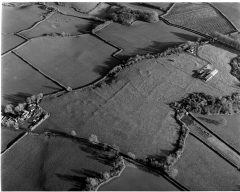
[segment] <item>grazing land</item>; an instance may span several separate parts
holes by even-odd
[[[3,6],[2,12],[2,16],[8,19],[5,19],[2,23],[2,33],[11,34],[15,33],[25,29],[31,28],[35,23],[41,21],[48,12],[48,10],[41,9],[40,10],[39,5],[27,5],[23,7],[25,8],[20,7],[8,6]]]
[[[196,41],[199,36],[190,32],[167,25],[164,22],[160,21],[156,23],[148,23],[139,21],[135,21],[131,26],[131,27],[123,25],[117,23],[113,23],[101,30],[96,32],[97,35],[111,43],[121,48],[123,50],[115,56],[119,58],[128,58],[129,56],[133,56],[137,54],[141,55],[149,53],[157,53],[162,51],[168,48],[168,47],[172,47],[180,44],[186,41]]]
[[[88,84],[99,78],[103,75],[105,71],[118,63],[118,61],[112,58],[111,54],[117,50],[115,48],[103,43],[98,39],[88,34],[72,37],[61,37],[57,36],[51,37],[43,37],[35,38],[30,41],[24,45],[15,50],[15,52],[36,67],[42,71],[46,74],[52,77],[64,85],[69,87],[76,88]]]
[[[42,92],[46,94],[58,91],[62,88],[57,85],[32,68],[32,67],[23,61],[18,57],[12,53],[8,53],[2,57],[2,80],[5,84],[2,84],[2,105],[6,105],[8,103],[17,103],[25,100],[28,96]]]
[[[2,167],[2,190],[52,190],[56,191],[67,190],[84,190],[84,181],[86,177],[98,177],[101,173],[110,169],[111,161],[107,159],[106,154],[100,154],[97,149],[89,149],[89,148],[85,140],[73,140],[70,138],[58,137],[54,136],[29,134],[20,140],[17,146],[7,153],[2,156],[2,163],[7,166]],[[11,164],[7,163],[11,160]],[[8,174],[12,172],[12,176]],[[58,161],[60,157],[61,161]]]
[[[162,16],[171,23],[176,24],[180,26],[186,27],[193,30],[200,32],[204,34],[211,34],[213,31],[217,31],[221,33],[226,34],[236,31],[236,30],[232,24],[224,17],[216,11],[213,7],[206,3],[175,3],[169,12],[166,15]]]
[[[178,176],[175,178],[186,186],[191,190],[239,190],[238,182],[240,178],[239,171],[226,162],[225,160],[221,158],[215,153],[208,148],[202,143],[198,140],[192,136],[188,136],[186,146],[183,157],[177,162],[176,167],[178,170]]]
[[[114,191],[112,190],[121,191],[131,191],[135,190],[140,191],[178,191],[178,189],[172,185],[163,178],[160,176],[149,173],[137,167],[132,167],[135,166],[130,164],[130,166],[127,166],[123,173],[122,173],[121,177],[114,180],[100,188],[100,191]],[[141,181],[141,184],[138,182]]]
[[[15,35],[8,35],[2,34],[1,38],[2,37],[1,41],[2,39],[2,54],[3,54],[7,52],[16,47],[26,41],[22,38]]]
[[[42,22],[35,27],[28,30],[26,30],[20,33],[20,34],[24,36],[24,37],[31,38],[39,37],[47,35],[60,35],[65,36],[72,35],[70,36],[77,35],[87,33],[89,33],[93,27],[94,28],[101,23],[99,22],[93,21],[86,19],[84,19],[73,17],[58,13],[55,13]]]

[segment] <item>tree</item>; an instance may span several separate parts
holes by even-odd
[[[86,183],[90,185],[92,187],[90,188],[97,186],[98,184],[98,182],[96,178],[87,177],[86,179]]]
[[[13,109],[15,107],[11,104],[7,104],[5,107],[4,112],[6,113],[13,114],[14,116],[15,113]]]
[[[178,174],[178,169],[174,168],[170,168],[167,172],[170,177],[175,178]]]
[[[21,103],[17,105],[14,109],[14,111],[18,114],[20,114],[24,111],[25,105]]]
[[[102,175],[105,181],[109,179],[110,178],[110,174],[108,172],[104,172],[103,175]]]
[[[99,144],[98,137],[96,135],[92,134],[91,134],[89,138],[89,142],[93,144]]]
[[[36,97],[36,101],[38,105],[39,104],[43,98],[43,93],[39,93]]]
[[[135,153],[134,155],[132,152],[128,152],[127,154],[130,158],[135,159],[136,159]]]

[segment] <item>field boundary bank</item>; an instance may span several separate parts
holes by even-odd
[[[39,121],[34,125],[28,129],[30,129],[30,131],[27,131],[23,130],[24,132],[18,136],[18,137],[13,140],[12,141],[10,145],[5,149],[1,152],[1,155],[3,155],[9,151],[13,147],[21,140],[26,136],[28,135],[28,133],[33,131],[41,124],[47,119],[51,116],[50,115],[47,111],[47,114]]]
[[[66,90],[68,90],[68,87],[59,82],[46,74],[36,67],[29,62],[21,56],[16,53],[16,52],[13,51],[11,52],[25,63],[35,70],[36,71],[42,75],[46,78],[48,79],[57,85]]]

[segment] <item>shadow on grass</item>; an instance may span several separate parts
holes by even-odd
[[[82,24],[75,25],[75,26],[77,30],[77,32],[84,33],[82,34],[89,33],[90,33],[92,29],[93,29],[97,26],[103,22],[93,21],[89,21],[89,24],[88,25]]]
[[[10,101],[8,102],[14,105],[17,105],[19,103],[25,102],[27,97],[32,96],[32,94],[21,92],[19,92],[15,94],[4,94],[3,97],[5,100]]]
[[[102,76],[102,77],[106,75],[110,70],[116,66],[116,65],[121,64],[121,62],[115,58],[111,56],[111,57],[108,58],[103,64],[104,65],[99,65],[94,68],[94,72],[95,72]]]

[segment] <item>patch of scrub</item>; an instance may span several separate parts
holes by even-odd
[[[9,103],[17,103],[26,99],[28,96],[40,93],[41,92],[45,94],[54,92],[60,90],[61,88],[51,81],[35,70],[30,66],[12,53],[8,53],[2,57],[2,105]]]
[[[96,34],[105,40],[108,41],[124,50],[116,55],[116,56],[120,58],[126,58],[138,54],[140,55],[150,53],[158,53],[168,48],[168,47],[172,47],[180,44],[189,40],[193,41],[197,40],[199,36],[190,32],[177,28],[167,25],[164,22],[160,21],[156,23],[149,23],[137,21],[132,24],[131,27],[123,25],[117,23],[113,23],[109,25],[103,29],[97,32]]]
[[[142,170],[141,168],[136,168],[127,166],[120,177],[111,181],[103,186],[98,190],[103,191],[133,191],[131,190],[138,191],[178,191],[178,189],[164,178],[160,175],[156,175],[151,173],[146,170]]]
[[[33,65],[38,68],[46,74],[52,77],[56,80],[67,86],[74,88],[80,87],[87,84],[91,83],[104,75],[109,70],[119,62],[110,55],[117,50],[116,49],[104,43],[100,40],[93,36],[88,34],[79,36],[73,37],[41,37],[33,39],[23,46],[17,49],[16,52],[25,59]]]
[[[44,17],[49,11],[50,10],[41,9],[39,5],[29,5],[31,6],[22,7],[18,7],[2,6],[2,32],[5,33],[13,33],[29,28],[35,24],[36,22],[41,21]]]
[[[1,38],[2,42],[2,53],[5,53],[16,47],[26,41],[22,38],[14,35],[2,34]]]
[[[76,35],[90,32],[91,30],[97,26],[101,22],[92,21],[85,19],[78,18],[64,15],[56,12],[48,18],[35,27],[29,30],[19,33],[28,38],[32,38],[41,36],[50,35],[63,35],[61,36],[70,35]]]
[[[175,165],[178,170],[178,174],[175,179],[182,184],[191,190],[239,190],[239,182],[240,178],[239,171],[233,167],[227,162],[218,155],[215,152],[208,148],[202,143],[194,137],[190,135],[187,139],[186,144],[185,150],[182,156],[179,161]]]

